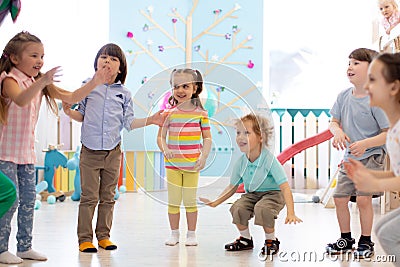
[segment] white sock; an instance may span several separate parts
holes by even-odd
[[[30,250],[22,252],[17,252],[17,256],[23,259],[27,259],[41,261],[46,261],[47,259],[48,258],[44,255],[40,253],[35,251],[32,249],[30,249]]]
[[[188,229],[187,236],[187,237],[185,245],[188,246],[196,246],[198,245],[198,241],[197,240],[195,231],[189,231]]]
[[[6,251],[0,254],[0,263],[9,264],[18,264],[23,262],[23,260],[19,257],[14,255],[8,251]]]
[[[171,235],[169,239],[165,241],[165,245],[174,246],[179,243],[179,238],[180,232],[179,234],[179,229],[175,229],[177,230],[171,230]]]
[[[241,236],[248,239],[251,239],[251,234],[250,236],[249,228],[246,229],[242,231],[239,231]]]
[[[275,233],[276,232],[271,232],[273,233],[265,233],[265,239],[268,240],[276,240]]]

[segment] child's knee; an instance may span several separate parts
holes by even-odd
[[[186,206],[185,208],[187,213],[197,212],[198,210],[196,205],[192,206]]]
[[[174,205],[168,205],[168,213],[171,214],[176,214],[180,213],[180,206]]]

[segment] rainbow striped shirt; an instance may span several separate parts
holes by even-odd
[[[210,130],[210,125],[207,111],[197,107],[193,110],[189,111],[180,110],[177,106],[167,111],[167,120],[165,126],[168,127],[168,135],[167,140],[168,148],[173,151],[174,157],[170,159],[165,159],[165,167],[169,169],[176,169],[189,171],[193,170],[195,164],[201,153],[202,143],[202,130]]]

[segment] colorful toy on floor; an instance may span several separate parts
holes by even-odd
[[[55,204],[56,200],[56,197],[53,195],[49,195],[47,198],[47,203],[50,204]]]
[[[35,209],[36,210],[40,209],[40,208],[42,204],[40,200],[36,199],[35,202],[34,210]]]
[[[55,146],[51,145],[50,144],[48,149],[44,150],[46,152],[44,162],[44,180],[48,183],[48,187],[47,189],[49,193],[52,193],[56,191],[53,185],[53,184],[55,169],[61,166],[65,168],[68,160],[66,156],[62,153],[57,150],[61,146],[59,145]]]
[[[74,191],[71,196],[71,199],[74,201],[79,201],[80,199],[81,190],[80,179],[80,170],[79,166],[80,146],[78,146],[72,158],[68,160],[66,165],[69,170],[75,170],[74,185]]]
[[[55,198],[54,204],[57,201],[64,202],[66,198],[67,194],[62,191],[56,191],[58,192],[49,193],[48,191],[44,191],[40,193],[43,202],[44,201],[48,201],[49,196],[52,200],[54,196],[54,200]]]

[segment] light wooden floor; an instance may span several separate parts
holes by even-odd
[[[228,252],[224,250],[224,244],[234,240],[239,234],[232,223],[229,211],[230,204],[224,204],[214,209],[202,206],[199,208],[198,233],[199,247],[184,247],[186,222],[182,222],[181,243],[174,247],[165,246],[164,242],[170,233],[167,218],[167,208],[165,204],[166,192],[144,193],[122,193],[115,206],[114,221],[111,238],[118,246],[118,250],[112,251],[99,250],[97,254],[79,253],[77,244],[76,229],[78,203],[68,199],[64,202],[51,205],[44,202],[41,208],[35,212],[34,241],[33,248],[48,256],[48,262],[39,262],[26,260],[20,266],[163,266],[175,267],[180,266],[225,266],[229,267],[240,266],[393,266],[389,263],[346,260],[337,260],[333,258],[323,258],[323,254],[326,243],[336,240],[339,234],[334,209],[324,209],[322,204],[310,203],[296,203],[295,208],[298,216],[302,218],[304,223],[297,225],[283,225],[286,210],[281,211],[281,215],[277,220],[276,234],[281,242],[280,251],[287,254],[281,254],[281,258],[276,258],[264,262],[257,259],[264,240],[262,229],[252,223],[250,227],[255,243],[255,250],[240,252]],[[200,188],[200,195],[212,198],[216,196],[220,188],[212,190],[207,186]],[[316,253],[317,262],[306,260],[299,260],[294,257],[295,253],[306,254]],[[357,212],[353,212],[353,232],[358,239],[360,231]],[[13,230],[10,242],[10,251],[15,252],[16,248],[15,234],[16,222],[14,217],[13,224]],[[372,240],[376,242],[376,258],[384,254],[374,235]],[[375,203],[376,220],[380,218],[379,209],[379,204]]]

